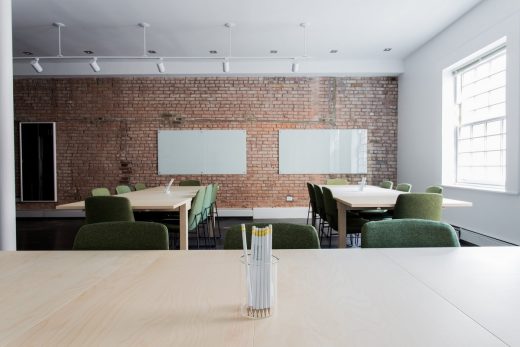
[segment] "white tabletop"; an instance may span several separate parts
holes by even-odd
[[[173,251],[112,252],[0,252],[0,303],[3,317],[0,321],[0,344],[8,346],[173,346],[470,346],[500,346],[520,343],[520,331],[515,323],[520,303],[520,272],[518,268],[520,253],[518,248],[456,248],[450,249],[420,249],[388,250],[366,249],[332,250],[274,250],[280,259],[278,271],[278,307],[274,317],[255,321],[241,317],[239,311],[241,292],[239,251],[205,251],[195,252]]]
[[[382,208],[394,208],[397,198],[401,194],[407,194],[404,192],[390,189],[386,189],[369,185],[364,187],[363,191],[361,191],[358,185],[337,186],[331,185],[324,185],[330,189],[334,197],[337,201],[342,203],[351,209]],[[468,207],[472,206],[472,202],[443,198],[443,207]]]
[[[165,193],[165,187],[159,186],[161,187],[157,187],[116,195],[128,198],[133,209],[136,210],[155,210],[168,211],[177,209],[182,205],[188,204],[202,186],[172,186],[169,193]],[[84,201],[75,202],[56,206],[57,209],[84,209]]]

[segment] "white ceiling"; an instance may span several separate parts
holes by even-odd
[[[297,24],[308,21],[308,55],[313,58],[307,69],[302,63],[302,72],[339,74],[353,72],[352,67],[371,60],[376,64],[368,69],[381,69],[380,73],[389,73],[400,61],[482,0],[219,0],[13,0],[13,56],[23,56],[22,51],[30,51],[36,56],[57,55],[57,29],[51,26],[51,22],[63,22],[68,26],[62,30],[63,55],[86,55],[83,50],[90,50],[101,56],[142,55],[142,30],[136,24],[143,21],[151,24],[147,36],[149,49],[157,50],[157,56],[212,56],[209,50],[218,50],[217,56],[227,56],[227,30],[222,24],[230,21],[236,23],[232,36],[233,56],[273,56],[269,50],[278,50],[278,56],[299,56],[303,54],[303,30]],[[62,74],[93,74],[88,66],[61,68],[62,64],[52,63],[45,73]],[[278,73],[277,63],[267,64],[259,71],[249,70],[245,65],[241,73]],[[15,73],[19,75],[32,74],[32,69],[24,62],[15,64]],[[196,68],[185,69],[185,73],[213,73],[205,68],[207,61],[198,72]],[[142,74],[146,69],[137,69],[111,73]],[[176,70],[169,63],[167,72],[183,73],[182,67]],[[386,62],[392,67],[388,72],[382,67]],[[328,53],[332,49],[338,49],[338,54]],[[356,72],[369,73],[365,67]],[[389,53],[382,50],[388,47],[393,48]],[[221,67],[215,67],[215,73],[221,72]],[[105,74],[111,70],[101,69]],[[154,66],[150,73],[156,72]]]

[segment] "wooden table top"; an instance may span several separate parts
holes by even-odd
[[[349,346],[498,346],[520,344],[520,334],[516,318],[520,308],[520,249],[516,248],[474,248],[402,249],[274,250],[280,260],[278,266],[278,306],[274,317],[253,321],[240,316],[239,307],[241,300],[240,251],[204,251],[20,252],[0,252],[0,304],[3,308],[0,323],[0,345],[5,346]]]
[[[168,211],[177,209],[180,205],[189,204],[201,186],[172,186],[169,194],[165,194],[165,187],[162,186],[116,195],[125,197],[129,199],[131,205],[134,210],[157,210]],[[76,202],[56,206],[56,209],[66,209],[71,210],[84,209],[84,201],[80,201]]]
[[[386,189],[375,186],[366,186],[362,192],[357,185],[340,186],[328,185],[324,186],[330,188],[336,201],[340,202],[353,209],[370,208],[394,208],[398,195],[407,193],[390,189]],[[443,198],[443,207],[471,207],[473,203],[465,201]]]

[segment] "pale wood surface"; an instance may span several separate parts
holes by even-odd
[[[165,187],[159,186],[161,187],[157,187],[116,195],[125,197],[129,199],[131,205],[134,210],[155,210],[168,211],[177,210],[180,206],[190,202],[200,188],[203,188],[200,186],[172,186],[169,194],[165,194]],[[84,209],[84,200],[72,203],[64,204],[56,206],[57,209]]]
[[[511,346],[520,346],[520,330],[518,326],[518,314],[520,310],[520,249],[516,247],[481,247],[461,251],[453,249],[409,249],[403,250],[387,249],[381,251],[387,256],[399,264],[411,274],[495,335]]]
[[[179,211],[180,219],[179,221],[180,225],[179,231],[180,231],[179,245],[181,250],[188,250],[188,212],[191,207],[191,200],[202,186],[172,186],[169,193],[165,193],[165,187],[160,186],[132,192],[116,195],[128,198],[133,210],[156,211]],[[55,206],[58,209],[66,209],[71,210],[84,209],[84,200],[72,203]]]
[[[367,186],[361,192],[358,185],[345,185],[341,186],[327,185],[323,186],[330,188],[333,195],[337,203],[338,212],[338,216],[345,216],[338,219],[338,231],[339,235],[338,242],[338,248],[346,248],[347,225],[346,218],[346,211],[351,210],[378,209],[394,209],[397,198],[400,194],[407,194],[407,193],[390,189],[386,189],[375,186]],[[471,207],[473,203],[465,201],[443,198],[442,208],[453,207]]]
[[[393,251],[371,249],[343,250],[278,250],[274,252],[280,259],[278,266],[278,306],[274,317],[255,321],[240,317],[239,307],[241,300],[240,251],[210,251],[188,252],[179,251],[105,252],[0,252],[0,297],[3,303],[0,324],[0,344],[10,346],[353,346],[504,346],[503,342],[476,322],[471,314],[480,315],[480,300],[462,309],[456,301],[464,299],[456,295],[451,302],[439,294],[445,285],[455,289],[457,283],[466,280],[478,281],[482,273],[489,276],[495,269],[499,275],[486,284],[486,289],[499,289],[508,283],[511,274],[496,268],[504,264],[496,260],[481,266],[487,254],[480,249],[418,250],[412,255],[409,250]],[[409,272],[406,267],[434,274],[430,284]],[[497,321],[505,324],[503,334],[518,334],[514,321],[504,323],[499,316]],[[454,269],[445,280],[436,275],[448,269]],[[520,300],[516,292],[507,298],[517,304]],[[520,259],[520,252],[516,248],[514,259],[504,257],[503,261]],[[518,313],[505,306],[501,308],[512,315]],[[502,258],[502,253],[496,252],[495,257]],[[455,271],[465,275],[461,277],[455,276]],[[468,289],[470,284],[460,283]]]

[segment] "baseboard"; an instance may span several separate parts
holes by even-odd
[[[52,210],[16,210],[16,218],[84,218],[86,213],[82,210]]]
[[[284,219],[303,218],[307,218],[308,208],[306,207],[295,207],[291,208],[253,208],[253,219]]]
[[[218,211],[219,217],[253,217],[253,209],[249,208],[218,208]]]

